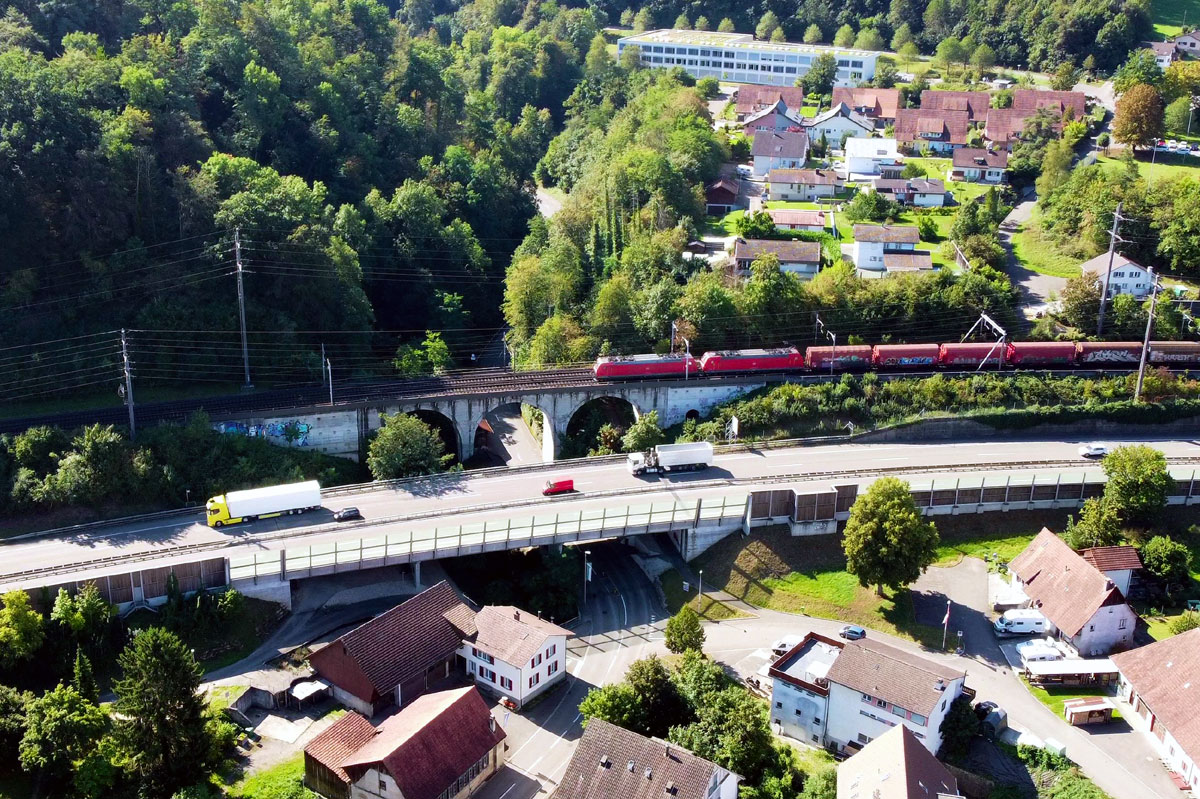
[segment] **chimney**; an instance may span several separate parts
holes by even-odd
[[[1114,582],[1110,579],[1106,579],[1105,584],[1106,590],[1112,590],[1115,586]]]
[[[649,766],[644,769],[644,775],[647,780],[651,780],[653,776],[652,774],[652,770]]]
[[[490,731],[495,732],[496,725],[496,721],[494,717],[490,717],[489,722]]]
[[[520,621],[520,614],[519,610],[515,609],[514,610],[513,616],[514,620]]]
[[[935,690],[941,692],[945,690],[945,686],[944,679],[939,677],[935,686]]]
[[[670,758],[671,752],[669,742],[664,742],[664,755],[666,758]]]

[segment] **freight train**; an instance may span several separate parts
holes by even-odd
[[[704,352],[699,358],[689,354],[610,356],[597,358],[593,369],[596,380],[630,380],[766,373],[803,373],[930,370],[957,370],[1010,367],[1016,369],[1132,369],[1138,366],[1142,347],[1141,342],[1010,342],[1004,345],[971,342],[940,344],[896,344],[828,346],[810,346],[802,352],[795,347]],[[1147,360],[1150,365],[1184,369],[1200,367],[1200,343],[1172,341],[1151,342]]]

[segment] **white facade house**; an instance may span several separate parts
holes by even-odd
[[[824,53],[832,53],[838,61],[837,85],[847,86],[870,80],[874,77],[878,53],[866,50],[757,40],[753,35],[707,31],[659,29],[631,35],[618,40],[618,57],[627,48],[633,46],[640,49],[642,63],[651,68],[669,68],[680,66],[697,79],[710,77],[729,82],[790,86],[807,73],[814,59]]]
[[[1137,548],[1129,545],[1116,545],[1118,546],[1095,547],[1081,550],[1079,553],[1083,559],[1095,567],[1114,583],[1123,595],[1128,596],[1136,575],[1143,567]]]
[[[854,241],[852,248],[852,259],[861,276],[872,277],[882,276],[885,271],[885,255],[913,253],[919,241],[919,232],[915,226],[854,225],[853,229]]]
[[[1193,56],[1200,55],[1200,30],[1194,30],[1176,37],[1173,41],[1178,52],[1193,54]]]
[[[867,137],[874,129],[874,121],[855,112],[842,102],[813,118],[806,118],[803,122],[803,127],[808,136],[810,142],[818,142],[823,136],[831,149],[840,148],[843,137]]]
[[[467,673],[481,689],[506,697],[520,707],[526,702],[566,677],[566,640],[571,632],[511,606],[486,606],[476,614],[477,635],[471,640],[464,641],[457,654],[465,660]]]
[[[773,663],[768,671],[772,683],[770,718],[777,732],[807,743],[851,754],[896,726],[906,726],[929,752],[936,753],[942,742],[940,726],[953,701],[962,694],[974,695],[965,688],[965,673],[867,638],[844,643],[812,632]]]
[[[871,138],[855,136],[846,140],[844,147],[845,163],[843,171],[846,175],[877,176],[887,172],[898,171],[904,162],[898,151],[895,138]],[[885,169],[892,166],[892,170]]]
[[[1132,646],[1138,618],[1115,583],[1048,529],[1044,529],[1009,565],[1013,588],[1019,588],[1029,599],[1029,607],[1037,608],[1046,618],[1049,626],[1047,633],[1056,635],[1084,657],[1102,656],[1120,648]]]
[[[751,148],[751,152],[754,174],[763,176],[776,169],[802,169],[806,163],[809,146],[807,135],[803,132],[778,131],[766,131],[755,134]]]
[[[991,183],[998,184],[1004,181],[1008,166],[1008,152],[1002,149],[980,148],[963,148],[955,149],[952,156],[952,164],[946,175],[946,180]]]
[[[1112,298],[1121,294],[1129,294],[1140,300],[1148,297],[1151,291],[1152,281],[1148,270],[1135,262],[1120,254],[1116,254],[1113,259],[1111,272],[1109,276],[1108,297]],[[1109,267],[1109,255],[1105,253],[1083,263],[1080,268],[1082,273],[1093,273],[1102,287]]]
[[[828,169],[774,169],[767,174],[768,194],[770,200],[814,202],[826,198],[834,197],[843,184],[837,173]]]

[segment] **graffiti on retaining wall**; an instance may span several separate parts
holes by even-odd
[[[308,437],[312,426],[309,422],[295,419],[286,421],[276,421],[260,424],[248,424],[240,421],[222,422],[215,423],[212,427],[219,432],[255,437],[263,437],[281,439],[271,443],[281,443],[293,446],[304,447],[309,445]]]

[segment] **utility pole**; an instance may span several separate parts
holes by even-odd
[[[329,359],[325,359],[325,364],[328,378],[329,396],[330,405],[333,406],[333,394],[332,371],[331,363]]]
[[[326,356],[325,345],[323,341],[321,344],[321,352],[322,374],[322,381],[325,382],[325,378],[326,376],[324,368],[328,361]]]
[[[123,327],[120,332],[121,338],[121,349],[123,364],[124,386],[125,401],[128,411],[131,441],[136,438],[136,431],[134,407],[134,400],[131,370],[131,364],[128,354],[126,331]]]
[[[828,329],[824,323],[815,312],[815,324],[817,328],[828,336],[831,342],[830,367],[830,375],[834,373],[836,361],[836,334]]]
[[[1134,401],[1139,402],[1143,386],[1144,376],[1155,313],[1157,298],[1159,291],[1158,279],[1152,270],[1148,270],[1151,280],[1151,301],[1140,359]]]
[[[672,356],[674,353],[677,330],[677,323],[672,320],[671,327],[670,352]]]
[[[1108,264],[1103,284],[1098,321],[1097,334],[1103,334],[1106,307],[1108,299],[1110,281],[1115,255],[1115,244],[1118,240],[1124,242],[1117,234],[1119,224],[1122,219],[1121,212],[1123,202],[1119,202],[1113,217],[1112,227],[1110,231],[1110,244],[1108,254]]]
[[[244,369],[244,390],[253,388],[250,377],[249,365],[243,280],[244,269],[241,254],[240,227],[236,227],[234,235],[234,248],[236,268],[238,301],[242,349]]]
[[[960,340],[960,343],[965,342],[974,332],[981,325],[990,329],[997,335],[998,339],[977,367],[976,371],[980,370],[999,346],[1001,350],[996,357],[998,370],[1003,369],[1004,357],[1003,350],[1007,335],[1006,330],[985,313],[981,312],[980,317]]]
[[[685,368],[685,382],[689,376],[689,368],[691,359],[690,352],[690,342],[686,337],[681,337],[685,345],[685,356],[684,360]]]

